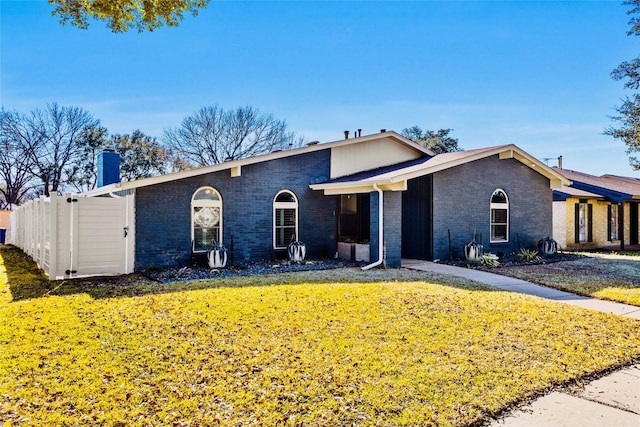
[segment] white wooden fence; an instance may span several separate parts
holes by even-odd
[[[105,197],[81,197],[71,194],[66,194],[61,196],[41,197],[21,206],[12,213],[10,243],[20,248],[32,258],[49,276],[51,280],[84,276],[132,273],[134,266],[134,244],[135,238],[134,195],[117,198]]]

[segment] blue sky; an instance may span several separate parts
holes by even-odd
[[[214,1],[196,17],[187,16],[178,28],[163,28],[152,33],[112,34],[101,21],[92,23],[87,31],[59,24],[46,0],[1,0],[0,95],[3,108],[25,112],[54,103],[84,107],[113,133],[129,133],[136,129],[160,138],[163,129],[178,126],[184,117],[207,105],[217,104],[228,109],[249,104],[288,122],[289,129],[310,139],[326,142],[343,138],[343,131],[361,128],[366,135],[384,128],[397,131],[415,125],[432,130],[449,127],[463,149],[513,143],[552,166],[562,154],[565,167],[597,175],[608,173],[639,177],[629,166],[623,143],[601,134],[611,123],[609,117],[626,93],[622,83],[611,80],[610,73],[620,62],[637,57],[639,39],[625,36],[628,26],[627,8],[618,1],[527,2],[427,1],[275,1]]]

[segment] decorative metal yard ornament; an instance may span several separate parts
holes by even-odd
[[[550,256],[556,254],[558,249],[558,245],[556,241],[548,236],[547,237],[538,241],[538,248],[540,253],[544,256]]]
[[[208,251],[207,258],[208,256],[208,263],[210,268],[225,268],[227,261],[227,249],[223,244],[219,244],[214,240],[212,245],[212,249]]]
[[[287,247],[289,259],[291,262],[300,263],[304,262],[306,254],[306,246],[304,243],[297,240],[295,234],[291,237],[291,241]]]
[[[479,262],[484,254],[483,245],[477,243],[476,238],[476,230],[474,230],[473,238],[471,242],[464,246],[464,252],[466,260],[470,262]]]

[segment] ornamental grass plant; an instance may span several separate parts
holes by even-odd
[[[13,299],[18,288],[13,267],[7,265],[7,251],[0,246],[0,421],[8,425],[163,425],[445,425],[478,425],[519,403],[559,386],[574,384],[599,373],[640,360],[640,322],[511,293],[490,290],[474,283],[402,270],[363,271],[348,269],[310,274],[298,273],[174,284],[131,284],[125,295],[110,297],[87,286],[85,293],[77,284],[66,290],[63,282],[33,298]]]

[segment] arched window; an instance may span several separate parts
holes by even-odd
[[[274,249],[285,249],[294,235],[298,238],[298,202],[296,197],[291,191],[283,190],[278,193],[274,199],[273,212],[273,245]]]
[[[205,251],[210,247],[213,240],[222,244],[222,200],[219,193],[213,187],[201,187],[194,193],[191,203],[191,221],[192,239],[194,243],[193,251]]]
[[[505,192],[500,189],[496,189],[491,196],[490,213],[490,243],[509,242],[509,205],[508,198]]]

